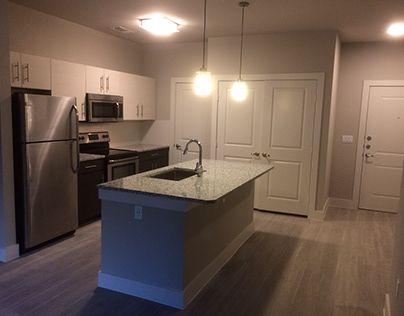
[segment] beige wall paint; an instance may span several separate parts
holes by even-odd
[[[361,99],[364,80],[404,80],[404,42],[400,42],[380,43],[350,43],[342,44],[339,83],[333,151],[330,190],[330,196],[339,198],[352,200],[353,195],[354,176],[356,159],[356,151],[358,140],[359,124],[361,104]],[[342,135],[354,135],[354,144],[342,144],[341,139]]]
[[[10,49],[15,51],[59,59],[84,64],[112,69],[122,71],[143,74],[143,53],[141,45],[130,41],[112,36],[72,22],[15,4],[10,1]]]
[[[404,178],[403,176],[401,186],[400,211],[396,218],[395,242],[393,256],[393,262],[392,275],[389,292],[391,303],[392,312],[392,316],[400,316],[404,315],[404,248]],[[400,288],[399,296],[396,298],[396,288],[397,280],[401,281]]]
[[[15,227],[14,202],[13,160],[12,137],[11,114],[11,101],[9,75],[9,48],[8,25],[8,1],[4,0],[0,0],[0,176],[0,250],[16,244]],[[5,259],[0,257],[0,260]]]
[[[331,178],[331,172],[333,160],[332,159],[333,149],[333,145],[335,129],[335,122],[337,102],[338,88],[339,77],[340,61],[340,57],[341,45],[339,37],[336,42],[334,61],[333,73],[331,93],[330,114],[328,134],[327,156],[326,160],[325,181],[325,188],[323,192],[325,198],[329,196]]]

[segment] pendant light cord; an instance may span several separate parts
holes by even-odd
[[[250,4],[246,1],[243,1],[238,4],[242,7],[241,27],[241,34],[240,53],[240,57],[239,74],[239,78],[237,79],[241,80],[242,66],[243,47],[244,33],[244,9]]]
[[[206,70],[206,63],[205,65],[206,57],[206,25],[207,7],[207,0],[205,0],[204,3],[204,18],[203,35],[203,57],[202,66],[202,70]]]

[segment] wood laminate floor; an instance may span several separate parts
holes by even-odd
[[[72,315],[207,315],[211,316],[260,315],[286,316],[291,315],[314,315],[318,316],[339,315],[381,315],[384,296],[389,278],[391,263],[394,215],[377,212],[331,209],[325,222],[310,221],[304,218],[260,212],[255,212],[256,232],[207,286],[185,311],[181,311],[133,297],[97,288],[97,273],[99,269],[100,245],[100,221],[78,230],[75,236],[7,264],[0,264],[0,315],[39,315],[43,316]]]

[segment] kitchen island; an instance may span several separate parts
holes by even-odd
[[[195,160],[112,181],[99,186],[99,196],[102,201],[102,214],[101,267],[98,284],[101,287],[147,299],[178,308],[184,309],[209,281],[224,265],[254,232],[253,220],[254,180],[273,168],[269,164],[255,164],[213,160],[203,160],[204,171],[200,177],[194,175],[177,182],[153,177],[175,167],[191,169],[195,168]]]

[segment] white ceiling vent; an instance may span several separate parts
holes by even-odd
[[[132,32],[128,29],[122,26],[113,26],[112,29],[113,30],[117,32],[124,33],[130,33]]]

